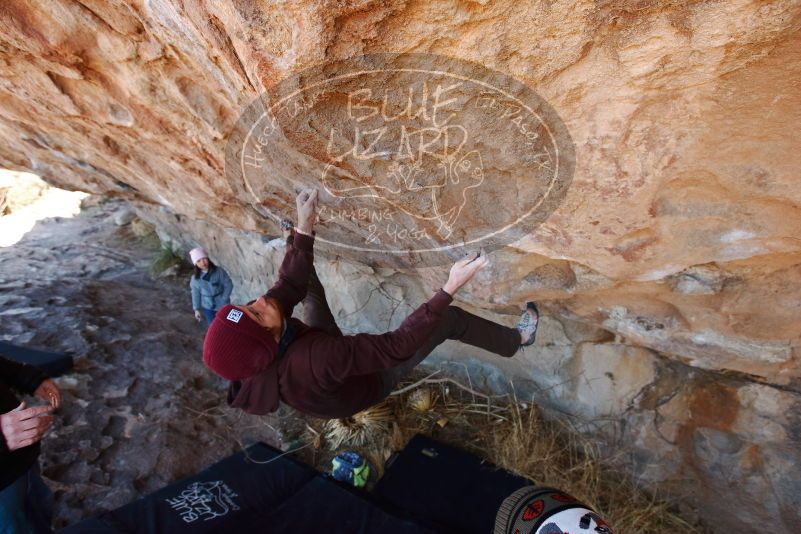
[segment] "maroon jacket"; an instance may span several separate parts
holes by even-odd
[[[289,319],[298,332],[282,357],[260,374],[242,381],[231,382],[228,395],[229,404],[250,413],[261,415],[277,410],[279,399],[302,412],[320,418],[336,418],[347,417],[380,401],[382,392],[381,371],[397,366],[410,357],[422,346],[439,322],[453,297],[440,289],[430,300],[419,307],[405,319],[398,329],[384,334],[359,334],[347,336],[334,336],[318,329],[309,327],[297,319]],[[313,237],[297,233],[292,245],[288,245],[286,254],[279,271],[279,279],[265,295],[280,301],[286,317],[290,317],[295,306],[304,299],[313,261]]]

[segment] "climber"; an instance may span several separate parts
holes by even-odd
[[[205,317],[207,324],[211,324],[218,310],[224,306],[230,303],[230,296],[233,289],[232,281],[225,270],[211,262],[206,251],[199,247],[190,250],[190,257],[194,267],[194,272],[190,279],[190,288],[193,308],[196,320],[200,321]]]
[[[0,357],[0,532],[13,534],[51,532],[52,503],[53,495],[41,478],[38,460],[40,449],[40,441],[53,423],[52,411],[60,407],[60,392],[56,384],[35,367]],[[12,391],[13,387],[24,393],[31,393],[49,403],[43,406],[27,407],[25,402],[20,403]]]
[[[247,304],[225,306],[219,312],[219,319],[210,326],[204,342],[203,361],[214,372],[230,381],[228,403],[247,412],[262,415],[276,410],[280,400],[306,414],[326,419],[347,417],[385,399],[407,373],[446,339],[454,339],[510,358],[522,347],[532,344],[536,334],[538,314],[535,304],[529,303],[517,328],[506,327],[476,316],[450,305],[456,292],[489,262],[486,255],[479,252],[455,263],[445,284],[428,300],[407,317],[398,329],[384,334],[342,335],[326,303],[325,295],[313,265],[314,224],[317,205],[317,191],[306,189],[296,198],[298,226],[287,234],[287,250],[278,274],[278,280],[266,294]],[[295,305],[303,301],[303,321],[291,317]]]

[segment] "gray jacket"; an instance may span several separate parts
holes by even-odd
[[[200,277],[196,278],[193,273],[190,279],[190,287],[192,299],[192,306],[195,311],[204,308],[214,311],[218,310],[225,305],[230,303],[230,296],[233,289],[233,285],[231,280],[225,270],[218,266],[216,266],[205,273],[201,273]]]

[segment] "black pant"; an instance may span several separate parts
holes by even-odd
[[[519,348],[521,339],[518,329],[504,326],[471,314],[455,306],[449,306],[442,320],[423,345],[412,357],[395,367],[382,372],[384,396],[389,395],[399,382],[418,364],[422,361],[439,345],[449,338],[507,357],[513,356]],[[334,336],[342,335],[327,304],[325,293],[313,266],[307,288],[307,294],[303,302],[303,319],[305,324],[325,331]]]

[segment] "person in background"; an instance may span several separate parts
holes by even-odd
[[[305,190],[297,198],[298,224],[291,238],[275,284],[262,296],[247,304],[222,307],[218,320],[209,328],[204,341],[203,362],[215,373],[230,381],[228,403],[249,413],[261,415],[275,411],[281,401],[306,414],[325,419],[348,417],[386,398],[409,372],[447,338],[487,350],[503,357],[512,357],[523,347],[534,344],[539,315],[534,303],[528,302],[516,328],[504,326],[471,314],[451,304],[453,297],[489,261],[483,251],[470,254],[452,266],[446,283],[404,320],[398,329],[382,334],[343,335],[335,323],[313,265],[314,226],[317,204],[317,190]],[[292,317],[294,306],[303,302],[303,321]]]
[[[38,460],[40,449],[40,441],[53,423],[52,412],[60,406],[60,392],[55,383],[34,367],[0,357],[0,534],[35,534],[51,532],[52,506],[52,493],[42,480]],[[25,402],[20,402],[12,391],[12,387],[23,393],[33,394],[49,404],[28,408]]]
[[[190,280],[191,295],[195,318],[199,321],[205,319],[209,326],[215,317],[216,312],[224,306],[230,303],[230,296],[233,289],[232,281],[225,270],[211,262],[206,251],[199,247],[190,250],[190,257],[194,267],[194,272]]]

